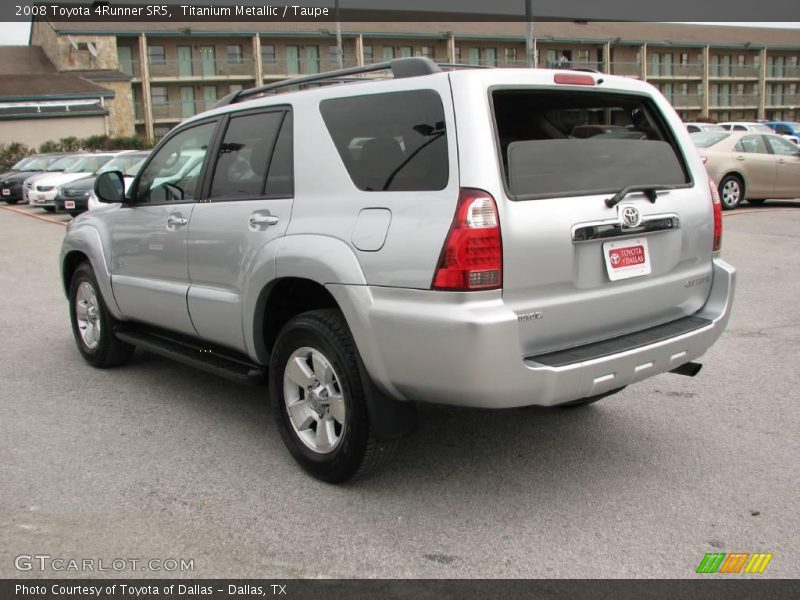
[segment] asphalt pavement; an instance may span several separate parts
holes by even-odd
[[[768,552],[774,555],[762,577],[800,577],[800,317],[800,203],[770,203],[725,214],[723,256],[740,270],[732,321],[720,341],[703,357],[704,369],[695,379],[665,373],[583,409],[522,409],[493,411],[421,405],[419,430],[401,444],[394,463],[375,475],[338,487],[312,480],[293,463],[272,421],[265,388],[243,387],[138,350],[129,366],[103,371],[86,366],[74,346],[56,260],[64,226],[0,209],[0,327],[4,338],[0,380],[0,577],[394,577],[449,578],[616,577],[691,578],[706,552]],[[77,571],[17,570],[15,557],[36,555],[67,560],[193,560],[193,571],[141,570]]]

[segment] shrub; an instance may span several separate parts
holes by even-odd
[[[133,150],[150,149],[154,145],[141,137],[137,136],[125,137],[123,136],[113,137],[101,135],[96,135],[81,139],[74,137],[63,138],[57,142],[53,141],[49,141],[42,144],[39,148],[40,153],[58,152],[93,151]]]

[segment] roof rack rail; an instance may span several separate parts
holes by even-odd
[[[437,63],[438,66],[443,68],[464,69],[492,69],[497,67],[490,65],[480,65],[460,63]]]
[[[226,106],[240,101],[250,97],[259,95],[283,88],[312,83],[332,82],[336,80],[347,81],[356,80],[347,76],[390,70],[395,78],[404,78],[428,75],[441,72],[439,66],[429,58],[423,57],[407,57],[379,63],[330,71],[306,76],[291,78],[281,81],[238,91],[224,97],[215,104],[215,108]]]

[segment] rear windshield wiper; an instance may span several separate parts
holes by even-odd
[[[607,207],[612,208],[622,200],[629,194],[635,192],[643,192],[648,199],[653,203],[655,203],[657,196],[657,190],[665,190],[674,189],[674,186],[666,185],[631,185],[625,187],[613,196],[604,200]]]

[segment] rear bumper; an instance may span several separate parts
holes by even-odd
[[[18,201],[22,200],[22,188],[18,186],[2,186],[0,189],[0,200],[7,200]]]
[[[416,400],[475,407],[503,408],[533,405],[551,406],[603,393],[673,369],[702,355],[719,338],[729,319],[735,284],[735,270],[721,259],[714,259],[712,290],[705,306],[693,316],[708,322],[672,337],[662,335],[643,345],[610,345],[610,354],[589,353],[586,360],[552,366],[519,355],[517,315],[506,307],[498,293],[458,294],[451,295],[417,290],[399,290],[350,286],[330,286],[345,312],[368,371],[378,385],[397,399]]]

